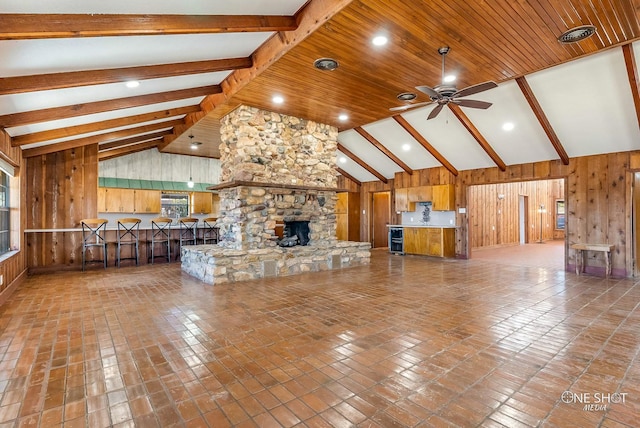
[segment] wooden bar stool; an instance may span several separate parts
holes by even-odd
[[[196,218],[188,217],[184,217],[179,219],[179,248],[178,257],[180,256],[180,252],[183,245],[197,245],[197,225],[199,220]]]
[[[137,267],[139,264],[139,225],[141,220],[137,218],[120,218],[117,223],[117,247],[116,251],[117,261],[117,265],[119,268],[122,260],[135,260]],[[122,246],[129,246],[134,252],[133,256],[124,258],[121,256]]]
[[[94,218],[92,219],[85,219],[81,220],[83,237],[82,250],[82,270],[85,271],[86,264],[90,262],[103,262],[105,270],[107,266],[107,243],[105,237],[106,227],[108,219]],[[102,259],[86,260],[86,250],[93,247],[102,248]]]
[[[156,244],[160,244],[161,247],[166,246],[166,254],[167,262],[171,262],[170,242],[171,218],[164,217],[160,217],[151,220],[152,229],[151,246],[151,263],[153,264],[156,257],[165,257],[165,255],[155,255],[155,250]]]
[[[210,217],[203,220],[203,243],[205,244],[210,243],[214,244],[218,243],[219,237],[219,229],[216,224],[218,218],[214,217]]]

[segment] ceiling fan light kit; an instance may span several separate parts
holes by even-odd
[[[443,46],[438,49],[438,53],[442,56],[442,83],[433,87],[425,86],[416,86],[417,90],[427,95],[431,100],[437,104],[426,119],[433,119],[439,114],[444,106],[450,103],[453,103],[463,107],[482,109],[486,109],[490,107],[492,103],[477,100],[459,99],[460,98],[472,95],[497,87],[495,82],[489,81],[458,90],[454,84],[445,84],[445,58],[451,48],[447,46]],[[391,108],[390,111],[400,111],[430,104],[430,102],[420,102],[422,103],[409,104]],[[401,98],[402,93],[397,98],[406,102],[406,99]]]

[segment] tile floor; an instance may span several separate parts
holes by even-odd
[[[374,251],[371,266],[211,287],[181,273],[178,263],[31,276],[0,309],[0,427],[105,427],[109,426],[244,427],[399,427],[481,426],[636,427],[640,413],[640,288],[636,281],[580,276],[554,268],[517,266],[480,260],[439,260]]]

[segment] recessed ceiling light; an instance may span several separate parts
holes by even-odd
[[[380,35],[378,36],[377,36],[372,39],[372,43],[376,46],[382,46],[388,43],[388,38],[385,36]]]
[[[456,76],[454,75],[448,75],[443,78],[443,79],[445,83],[450,83],[456,80]]]
[[[505,131],[509,131],[513,130],[515,126],[514,123],[510,122],[506,122],[502,125],[502,129]]]
[[[411,149],[411,145],[407,143],[406,143],[402,145],[402,149],[405,151],[409,151]]]
[[[339,65],[337,61],[331,58],[321,58],[314,61],[314,67],[317,69],[324,71],[332,71],[338,68],[338,64]]]
[[[129,88],[135,88],[139,86],[140,84],[140,82],[135,80],[131,80],[133,81],[128,81],[126,82],[126,86]]]
[[[568,30],[563,33],[558,37],[558,41],[565,44],[577,42],[585,39],[593,35],[596,31],[596,27],[592,25],[583,25]]]
[[[345,121],[349,119],[349,116],[346,114],[340,114],[338,118],[341,121]]]
[[[202,143],[197,141],[196,142],[192,142],[190,146],[191,150],[197,150]]]
[[[417,95],[416,93],[408,92],[404,92],[397,95],[397,99],[401,101],[411,101],[415,99],[416,99]]]
[[[344,163],[348,162],[347,161],[346,157],[343,156],[339,158],[339,162],[344,164]]]
[[[272,101],[276,104],[282,104],[284,102],[284,98],[281,96],[277,95],[272,98]]]

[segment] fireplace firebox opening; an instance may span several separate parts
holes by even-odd
[[[278,242],[280,246],[286,247],[298,245],[305,246],[309,243],[310,238],[309,237],[309,221],[284,221],[283,239]]]

